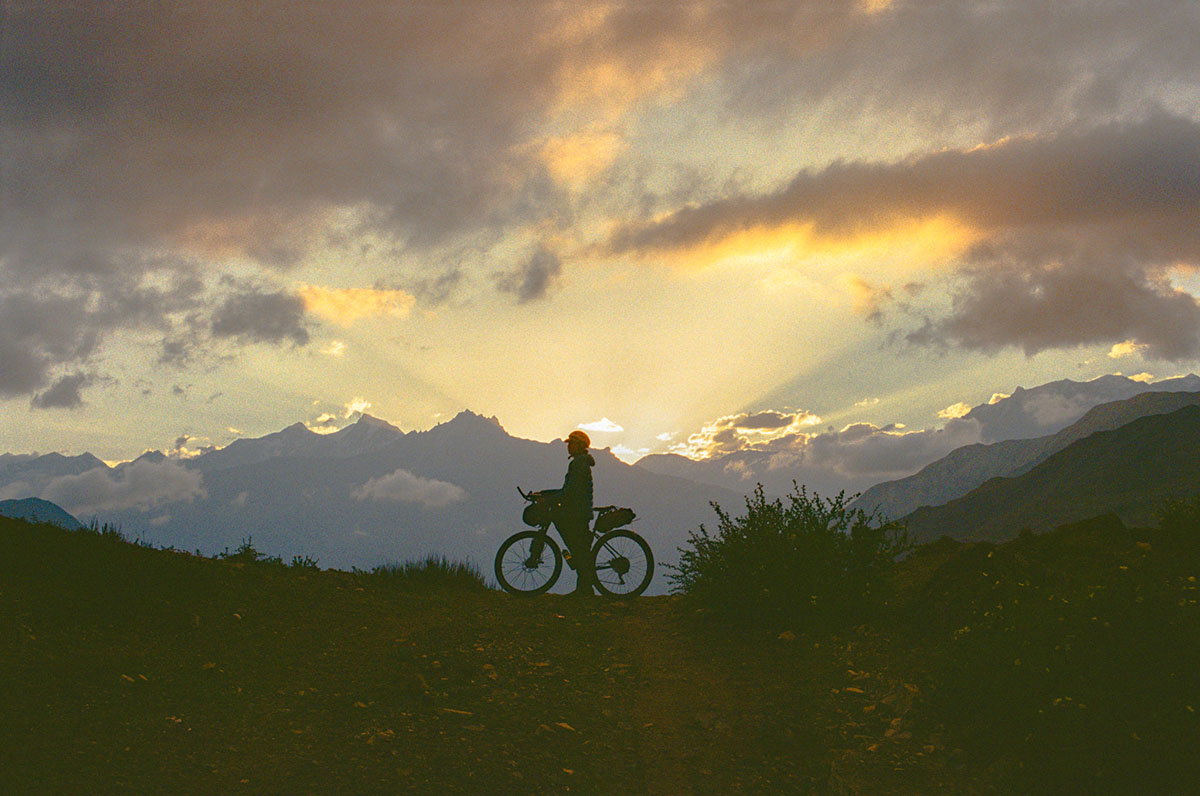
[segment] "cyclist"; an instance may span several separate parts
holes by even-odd
[[[570,462],[562,488],[545,490],[541,494],[549,499],[554,505],[552,516],[554,524],[568,547],[577,575],[574,595],[589,595],[593,593],[594,570],[591,554],[591,536],[590,524],[593,508],[593,482],[591,468],[596,464],[589,452],[590,439],[586,433],[576,429],[567,436],[566,441]]]

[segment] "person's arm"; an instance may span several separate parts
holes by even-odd
[[[564,478],[563,486],[558,489],[552,489],[542,490],[541,494],[553,500],[561,502],[572,491],[574,478],[573,477],[577,459],[572,459],[567,472]]]

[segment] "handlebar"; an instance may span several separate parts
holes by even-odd
[[[517,491],[526,501],[531,503],[535,502],[543,496],[542,492],[532,490],[528,493],[524,491],[518,486]]]

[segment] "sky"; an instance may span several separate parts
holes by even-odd
[[[0,15],[0,452],[88,451],[113,462],[156,448],[184,455],[300,422],[327,432],[368,411],[405,429],[425,429],[469,408],[519,436],[551,441],[579,426],[627,460],[668,450],[698,457],[771,437],[847,429],[895,442],[942,427],[955,413],[1021,386],[1119,373],[1155,380],[1200,369],[1200,3],[1176,2],[568,2],[46,2],[8,0]]]

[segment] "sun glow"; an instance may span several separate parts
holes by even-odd
[[[694,246],[683,247],[668,253],[668,261],[681,266],[703,268],[721,264],[748,264],[786,261],[816,265],[833,272],[840,272],[850,263],[886,261],[893,266],[908,264],[914,270],[926,268],[932,263],[947,262],[978,239],[981,234],[949,215],[906,221],[866,231],[841,235],[820,231],[811,223],[788,223],[770,227],[762,226],[739,230],[713,238]]]
[[[304,284],[297,291],[304,302],[306,310],[340,325],[347,326],[360,319],[378,315],[401,317],[407,315],[415,303],[415,297],[402,290],[375,288],[330,288]],[[334,355],[341,353],[330,351]]]

